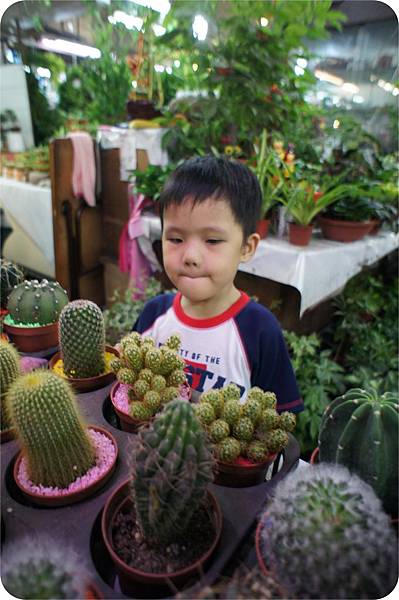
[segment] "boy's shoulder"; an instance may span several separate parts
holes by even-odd
[[[146,302],[138,319],[132,329],[138,331],[141,333],[151,327],[155,320],[167,312],[171,307],[176,294],[174,293],[162,293],[152,298]]]
[[[266,329],[269,333],[274,332],[281,332],[281,327],[275,315],[266,307],[251,299],[236,317],[237,324],[244,328],[251,327],[252,333]]]

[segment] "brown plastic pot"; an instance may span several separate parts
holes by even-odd
[[[370,235],[374,236],[378,234],[380,229],[381,229],[382,224],[380,220],[378,219],[374,219],[370,221],[372,223],[372,227],[369,233],[369,235]]]
[[[58,346],[59,341],[58,334],[58,321],[51,324],[38,327],[26,327],[10,325],[5,323],[3,325],[6,332],[10,337],[12,342],[20,352],[30,353],[37,352]]]
[[[171,585],[175,588],[183,585],[186,581],[194,576],[201,577],[204,572],[204,565],[214,552],[221,536],[223,519],[220,506],[215,496],[208,489],[207,494],[207,501],[210,507],[215,530],[215,536],[206,552],[194,563],[178,571],[167,573],[148,573],[127,565],[115,552],[112,541],[112,531],[115,518],[120,511],[128,511],[132,503],[130,493],[131,481],[126,479],[111,495],[106,502],[102,515],[101,526],[103,539],[118,574],[120,586],[123,593],[129,596],[135,597],[137,593],[137,583],[151,587],[167,587]]]
[[[312,235],[313,229],[313,225],[302,225],[294,223],[289,223],[289,243],[294,245],[301,246],[305,246],[309,245]]]
[[[115,469],[118,456],[118,445],[113,435],[107,430],[102,427],[95,425],[89,425],[88,428],[99,432],[107,436],[112,442],[116,450],[116,452],[114,460],[105,473],[98,479],[92,482],[89,486],[84,489],[75,491],[63,496],[45,496],[39,493],[34,493],[22,486],[18,478],[18,474],[20,463],[22,459],[22,452],[18,453],[14,466],[13,473],[14,481],[22,493],[34,503],[41,506],[54,507],[58,507],[73,504],[81,501],[92,495],[100,489],[108,481]]]
[[[265,482],[266,473],[270,465],[273,463],[277,456],[277,453],[270,455],[264,462],[245,465],[234,463],[227,463],[217,460],[215,474],[214,483],[228,487],[247,487],[260,484]]]
[[[265,239],[268,235],[270,224],[271,223],[270,219],[261,219],[257,221],[256,227],[256,231],[259,235],[261,239]]]
[[[114,400],[115,393],[120,384],[117,381],[111,388],[110,396],[112,405],[115,412],[119,418],[122,430],[126,432],[132,433],[136,433],[140,428],[151,423],[154,419],[154,417],[146,421],[134,419],[128,414],[122,411],[115,405]]]
[[[92,377],[84,378],[73,378],[64,376],[65,380],[69,382],[75,390],[82,392],[88,392],[96,390],[106,386],[115,379],[115,375],[113,371],[105,373]],[[51,359],[49,363],[49,368],[53,369],[58,360],[61,359],[61,352],[57,352]],[[119,352],[113,346],[105,346],[105,350],[119,357]]]
[[[318,216],[318,222],[320,226],[324,237],[330,240],[342,242],[349,242],[358,241],[371,232],[375,224],[371,221],[347,221],[327,218],[323,216]]]

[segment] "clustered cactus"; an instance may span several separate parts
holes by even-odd
[[[35,598],[43,600],[64,599],[79,599],[86,598],[89,577],[87,567],[82,564],[82,558],[72,548],[58,545],[45,537],[41,537],[37,540],[23,539],[13,543],[5,553],[2,569],[2,581],[7,591],[15,598],[28,599]]]
[[[14,263],[3,258],[0,258],[0,265],[1,283],[0,287],[1,299],[1,308],[6,308],[7,304],[8,297],[12,289],[17,285],[21,283],[24,279],[24,275],[21,269]]]
[[[169,403],[155,419],[151,426],[140,431],[138,438],[138,446],[134,456],[131,487],[134,504],[139,524],[145,539],[167,544],[175,539],[180,534],[185,532],[190,521],[205,497],[207,484],[213,479],[213,466],[212,453],[208,447],[205,434],[195,415],[192,405],[186,401],[177,399]]]
[[[20,373],[20,364],[19,355],[16,349],[8,342],[0,338],[0,370],[1,392],[1,430],[5,430],[11,428],[11,423],[6,408],[6,397],[11,384],[16,380]]]
[[[376,598],[385,597],[393,588],[397,579],[397,547],[395,534],[391,526],[389,517],[382,511],[381,503],[370,486],[342,466],[321,464],[289,475],[278,484],[276,491],[262,518],[261,539],[261,548],[267,568],[272,571],[291,598],[321,599]]]
[[[78,477],[86,473],[95,463],[95,451],[84,424],[78,412],[72,390],[67,382],[49,371],[39,370],[20,376],[10,388],[7,399],[7,407],[11,422],[15,427],[26,458],[29,478],[34,484],[54,487],[65,488]]]
[[[134,419],[141,421],[146,421],[150,419],[167,403],[179,397],[179,387],[186,382],[186,376],[184,372],[185,362],[178,354],[180,346],[180,339],[178,335],[171,335],[161,348],[156,348],[152,337],[142,337],[138,332],[132,332],[121,340],[120,357],[111,361],[111,368],[115,372],[118,381],[129,386],[128,394],[129,396],[130,416]]]
[[[385,510],[393,515],[397,515],[398,507],[398,446],[399,430],[398,395],[387,392],[381,395],[374,391],[367,391],[359,389],[351,389],[342,396],[337,398],[328,406],[323,415],[319,431],[319,439],[320,461],[344,465],[372,486],[378,497],[382,500]]]
[[[76,300],[67,304],[61,312],[59,320],[59,338],[64,374],[68,377],[79,379],[93,377],[105,372],[105,331],[102,311],[94,302],[87,300]]]
[[[68,297],[66,291],[62,288],[58,282],[49,282],[46,278],[41,281],[35,280],[25,281],[16,286],[10,293],[7,306],[10,316],[15,324],[32,324],[45,325],[53,323],[57,321],[61,311],[68,301]]]
[[[206,431],[210,439],[215,445],[215,452],[218,459],[223,462],[232,463],[240,456],[248,459],[255,463],[262,463],[269,454],[280,452],[288,443],[288,432],[295,428],[296,420],[292,413],[284,412],[279,415],[276,410],[276,395],[272,392],[266,392],[257,387],[251,388],[244,404],[240,404],[240,390],[234,383],[223,388],[210,390],[201,395],[199,404],[195,406],[196,414]]]

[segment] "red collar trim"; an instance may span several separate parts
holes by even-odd
[[[191,327],[198,328],[207,328],[214,327],[236,316],[250,300],[249,296],[245,293],[241,291],[240,294],[240,298],[230,307],[222,313],[214,317],[202,319],[194,318],[185,313],[181,305],[181,292],[177,293],[173,301],[173,308],[178,319],[183,323]]]

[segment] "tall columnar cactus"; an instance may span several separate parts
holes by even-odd
[[[6,397],[9,387],[17,378],[20,373],[20,365],[18,352],[11,344],[5,341],[0,338],[0,371],[1,393],[1,429],[4,430],[9,428],[11,424],[6,407]]]
[[[102,311],[95,303],[88,300],[75,300],[66,305],[60,314],[59,325],[59,336],[64,372],[67,376],[77,378],[86,378],[96,376],[103,373],[105,369],[105,332]]]
[[[318,465],[289,475],[279,483],[274,496],[262,518],[261,549],[267,566],[276,576],[281,585],[287,590],[289,598],[384,598],[394,587],[397,577],[397,547],[395,534],[391,526],[389,517],[383,512],[381,503],[370,486],[342,466],[334,465]]]
[[[396,395],[388,393],[381,395],[373,391],[369,392],[359,389],[352,389],[331,403],[324,412],[319,431],[320,462],[340,463],[357,474],[371,486],[382,501],[386,511],[396,515],[398,511],[398,436],[399,430],[398,399]]]
[[[9,296],[7,307],[14,323],[19,324],[38,323],[36,324],[45,325],[53,323],[57,321],[61,311],[68,301],[67,293],[58,282],[48,282],[45,278],[41,281],[36,280],[26,281],[14,287]]]
[[[207,445],[205,435],[200,424],[196,418],[191,404],[186,401],[175,400],[165,406],[163,412],[158,415],[150,428],[142,430],[139,434],[139,443],[134,458],[132,478],[132,495],[140,526],[146,539],[151,539],[167,544],[185,531],[189,522],[205,496],[207,484],[213,479],[212,467],[213,463],[211,453]]]
[[[95,451],[76,406],[74,396],[69,384],[52,372],[39,370],[22,376],[16,380],[9,390],[7,404],[11,419],[16,428],[28,465],[28,474],[33,483],[48,486],[65,488],[78,477],[86,473],[95,462]]]
[[[8,297],[13,287],[21,283],[24,279],[24,275],[21,269],[14,263],[3,258],[0,258],[1,286],[0,285],[1,299],[1,308],[6,308],[7,304]]]
[[[82,562],[82,558],[70,547],[65,548],[64,544],[60,545],[46,537],[41,537],[37,540],[27,539],[17,540],[5,550],[2,568],[2,581],[7,591],[14,597],[24,599],[38,598],[42,600],[65,599],[77,599],[86,598],[87,586],[89,579],[87,568]]]

